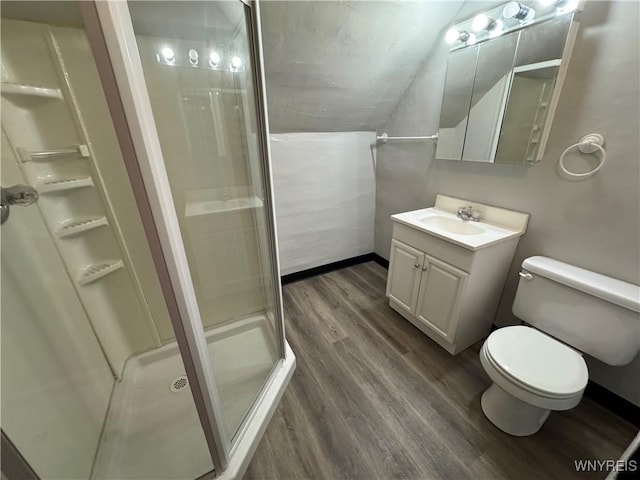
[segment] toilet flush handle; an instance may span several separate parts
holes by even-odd
[[[533,279],[533,275],[531,273],[520,271],[519,273],[520,277],[521,277],[527,280],[531,280]]]

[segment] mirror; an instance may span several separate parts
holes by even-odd
[[[471,101],[475,74],[478,47],[471,47],[453,52],[449,55],[438,136],[436,156],[443,159],[456,160],[461,160]]]
[[[480,45],[471,101],[471,105],[462,159],[466,161],[490,161],[494,158],[498,141],[498,136],[509,92],[513,62],[518,41],[518,33],[512,33]]]
[[[561,66],[568,61],[569,50],[565,51],[574,15],[565,15],[552,18],[511,33],[505,34],[476,45],[454,49],[449,55],[441,115],[436,158],[441,159],[508,164],[532,164],[541,159],[553,117],[553,112],[561,86]]]
[[[533,26],[521,32],[518,48],[515,57],[511,82],[509,100],[507,104],[497,150],[493,160],[497,163],[516,164],[531,164],[541,158],[552,119],[552,97],[563,57],[563,52],[571,21],[571,16],[566,16]]]

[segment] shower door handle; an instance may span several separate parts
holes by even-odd
[[[0,188],[0,211],[1,213],[0,224],[4,224],[7,219],[9,218],[11,205],[17,205],[28,206],[37,202],[39,197],[38,192],[31,186],[18,184],[10,187],[4,187]]]

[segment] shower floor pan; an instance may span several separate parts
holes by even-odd
[[[186,372],[174,341],[158,349],[131,358],[127,362],[122,380],[116,384],[101,444],[97,455],[92,477],[96,480],[131,479],[194,479],[212,470],[212,465],[188,384],[182,377]],[[218,384],[226,430],[230,439],[238,428],[278,358],[277,347],[269,320],[264,316],[255,316],[210,329],[206,334]]]

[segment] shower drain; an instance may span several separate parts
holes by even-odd
[[[189,383],[188,382],[188,378],[184,375],[182,376],[176,377],[171,383],[170,388],[171,392],[176,393],[181,391],[188,387]]]

